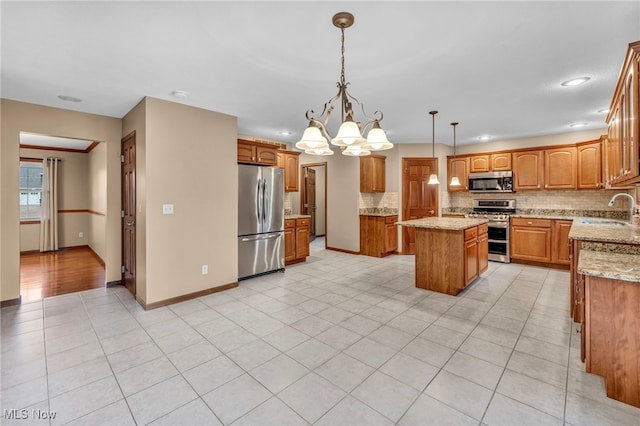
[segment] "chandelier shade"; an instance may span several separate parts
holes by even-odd
[[[305,131],[300,141],[296,143],[296,148],[303,149],[308,153],[314,155],[329,155],[326,150],[331,151],[327,140],[333,145],[341,148],[343,155],[352,156],[359,156],[370,155],[371,151],[387,150],[393,148],[393,144],[389,141],[380,125],[383,115],[380,111],[376,111],[372,117],[366,115],[364,105],[360,102],[347,91],[348,82],[345,77],[345,56],[344,37],[345,29],[352,26],[354,22],[354,16],[347,12],[341,12],[334,15],[332,19],[333,25],[341,30],[341,70],[340,79],[337,84],[338,93],[325,104],[321,114],[316,117],[313,110],[307,110],[306,117],[309,121],[309,127]],[[337,135],[333,138],[327,129],[327,125],[338,102],[340,103],[341,121]],[[354,120],[354,104],[362,110],[363,120]],[[370,128],[367,138],[362,136]],[[315,152],[323,152],[323,154],[315,154]]]
[[[453,161],[452,174],[455,173],[456,161],[455,163],[456,155],[456,126],[460,123],[456,122],[450,123],[453,127]],[[457,176],[453,176],[450,182],[450,186],[460,186],[461,184],[458,177]]]

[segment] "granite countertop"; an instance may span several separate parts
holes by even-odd
[[[581,250],[578,263],[578,273],[585,275],[622,280],[640,283],[640,263],[637,255],[623,254],[598,251]]]
[[[574,221],[569,233],[569,239],[584,241],[625,244],[640,245],[640,226],[636,225],[632,225],[618,221],[608,221],[610,224],[598,224],[596,220],[591,220],[589,224],[583,224],[579,219]],[[623,223],[621,226],[613,223]]]
[[[298,214],[285,214],[284,218],[285,220],[290,219],[296,219],[311,218],[311,216],[310,215]]]
[[[487,219],[457,218],[428,217],[430,218],[415,219],[406,221],[396,222],[396,225],[419,228],[453,230],[462,230],[489,222]]]

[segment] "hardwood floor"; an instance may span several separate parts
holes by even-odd
[[[22,298],[22,302],[26,302],[52,296],[75,292],[105,286],[105,272],[103,263],[95,253],[87,246],[62,249],[56,252],[40,253],[30,253],[22,254],[20,258],[20,291]]]

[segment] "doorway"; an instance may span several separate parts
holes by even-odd
[[[437,216],[438,208],[438,195],[439,185],[428,185],[429,176],[433,173],[438,174],[437,163],[437,159],[433,158],[402,158],[402,221],[406,220]],[[403,254],[415,254],[415,228],[402,226]]]
[[[305,214],[311,216],[310,225],[310,241],[312,241],[317,237],[324,237],[326,234],[326,214],[327,162],[323,163],[314,163],[301,165],[301,177],[300,210],[301,214]]]
[[[21,300],[25,302],[90,289],[104,287],[106,283],[103,243],[106,235],[105,214],[97,207],[106,195],[106,189],[100,176],[106,165],[106,145],[93,140],[51,136],[20,131],[19,147],[20,159],[20,178],[19,191],[20,219],[19,226],[20,248],[19,281]],[[43,161],[44,157],[57,159],[55,199],[51,201],[57,222],[57,231],[49,237],[58,240],[58,247],[41,247],[42,193],[47,190],[43,186]]]

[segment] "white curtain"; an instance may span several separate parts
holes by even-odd
[[[57,182],[58,158],[43,158],[43,180],[42,185],[41,208],[40,243],[40,251],[42,252],[58,250],[58,193]]]

